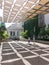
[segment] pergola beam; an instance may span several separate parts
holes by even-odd
[[[40,9],[45,6],[45,5],[49,3],[49,2],[46,2],[43,6],[42,4],[40,8],[36,10],[34,8],[35,12],[32,13],[29,17],[31,16],[38,11],[42,11]],[[43,10],[41,13],[44,12]],[[40,5],[40,4],[39,3],[39,5]]]
[[[4,0],[2,0],[2,13],[3,11],[2,15],[3,13],[2,20],[3,23],[4,19]]]
[[[7,21],[8,23],[11,13],[13,8],[15,4],[16,0],[14,0],[11,8],[8,16]]]
[[[14,21],[17,16],[21,11],[26,4],[29,0],[26,0],[23,5],[17,13],[13,19],[12,22],[14,22]],[[36,1],[38,2],[34,3],[34,4],[30,9],[29,7],[28,12],[30,10],[41,1],[39,0]]]
[[[13,22],[17,16],[26,4],[28,1],[29,0],[26,0],[23,5],[20,9],[15,16],[12,21]]]

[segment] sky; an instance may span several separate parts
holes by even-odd
[[[7,28],[13,24],[15,23],[5,23],[6,27]]]

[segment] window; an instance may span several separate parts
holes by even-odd
[[[13,30],[13,36],[15,36],[15,32]]]
[[[11,31],[10,34],[11,36],[15,36],[15,31]]]
[[[10,33],[11,37],[12,35],[12,30]]]

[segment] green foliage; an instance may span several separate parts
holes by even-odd
[[[47,35],[49,35],[49,29],[46,30]]]
[[[0,40],[8,38],[9,36],[6,30],[5,23],[0,23]]]
[[[27,33],[27,29],[26,31],[22,31],[21,33],[22,37],[24,37],[25,38]]]
[[[4,31],[3,35],[4,39],[8,38],[9,36],[7,32],[8,31]]]
[[[46,35],[46,31],[44,27],[40,29],[40,34],[41,36],[45,36]]]
[[[48,28],[46,30],[47,35],[49,35],[49,25],[48,23]]]
[[[44,36],[48,35],[49,37],[49,24],[47,30],[45,27],[47,26],[45,26],[41,28],[40,29],[40,34],[39,32],[40,36],[46,37]]]
[[[48,27],[49,29],[49,25],[48,23]]]
[[[38,16],[36,16],[32,19],[27,20],[24,24],[24,31],[27,30],[28,31],[27,34],[27,39],[29,36],[32,40],[33,36],[34,33],[37,38],[39,30],[37,29],[39,29],[38,26]],[[34,26],[35,28],[35,33],[34,30]]]

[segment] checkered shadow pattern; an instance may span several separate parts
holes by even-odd
[[[3,43],[2,48],[2,56],[1,65],[49,65],[49,46],[48,48],[42,47],[39,46],[35,44],[34,46],[34,44],[32,45],[20,43]]]

